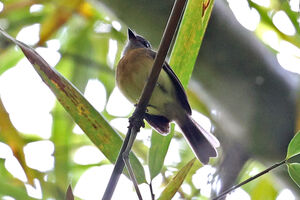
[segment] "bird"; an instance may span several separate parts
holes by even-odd
[[[191,117],[192,111],[185,91],[179,79],[166,61],[165,61],[150,99],[145,113],[144,118],[158,133],[165,135],[169,133],[169,126],[170,122],[175,121],[181,129],[185,137],[197,158],[205,165],[209,162],[210,157],[217,157],[218,154],[216,149],[220,144],[217,138],[203,128]],[[128,100],[134,104],[137,104],[152,68],[156,54],[152,49],[150,42],[140,35],[136,34],[132,30],[128,28],[128,41],[124,49],[120,60],[117,65],[116,72],[116,83],[121,92]]]

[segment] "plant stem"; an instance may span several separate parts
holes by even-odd
[[[286,160],[284,160],[280,162],[273,165],[265,170],[250,178],[244,181],[237,185],[236,185],[229,189],[225,191],[216,197],[212,199],[214,200],[217,200],[233,191],[234,190],[248,183],[261,176],[278,167],[284,164],[286,164]]]
[[[153,200],[155,200],[155,196],[153,192],[152,181],[150,181],[149,188],[150,188],[151,198]]]
[[[139,101],[133,114],[130,120],[129,128],[125,139],[119,154],[112,174],[102,199],[107,200],[111,199],[112,196],[120,176],[124,168],[123,154],[128,144],[128,141],[132,132],[131,130],[133,129],[138,131],[142,125],[145,111],[154,89],[160,72],[174,35],[179,21],[184,9],[184,6],[187,0],[176,0],[171,13],[159,47],[157,55],[155,58],[152,70],[150,74],[147,82],[144,88]]]
[[[104,200],[110,200],[116,187],[117,183],[124,168],[125,163],[124,163],[122,155],[126,148],[130,137],[131,129],[129,129],[127,133],[121,148],[116,162],[111,176],[107,186],[104,194],[102,198]]]

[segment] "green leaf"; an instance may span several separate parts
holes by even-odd
[[[26,191],[25,187],[18,186],[18,187],[15,186],[8,182],[5,182],[1,181],[0,184],[0,197],[1,195],[6,196],[10,196],[16,199],[21,199],[36,200],[35,198],[29,197]]]
[[[4,72],[12,67],[14,67],[23,57],[23,55],[21,51],[17,50],[13,47],[11,47],[6,50],[7,51],[1,52],[0,57],[0,75]]]
[[[300,164],[298,163],[292,163],[287,165],[288,167],[288,172],[293,181],[298,185],[299,188],[300,186]]]
[[[53,68],[51,68],[47,62],[32,48],[19,41],[16,40],[10,36],[0,28],[0,32],[7,38],[20,47],[23,52],[47,86],[49,87],[56,96],[58,100],[73,119],[80,127],[90,139],[102,152],[111,162],[115,162],[122,143],[122,139],[102,116],[102,115],[95,110],[92,106],[74,86],[58,72]],[[142,166],[135,155],[131,152],[130,157],[130,161],[133,167],[138,183],[146,182],[144,171]]]
[[[9,172],[7,170],[5,167],[5,160],[1,159],[0,160],[0,176],[2,181],[0,181],[0,198],[3,196],[10,196],[16,199],[24,199],[33,200],[34,198],[29,197],[27,193],[26,189],[23,182],[16,178]]]
[[[83,1],[79,0],[61,0],[63,1],[58,1],[56,5],[56,8],[52,10],[52,13],[49,13],[45,19],[43,21],[41,25],[39,45],[41,45],[45,43],[49,38],[71,18],[73,13],[77,10],[79,10],[79,8]]]
[[[211,13],[214,1],[200,0],[189,0],[181,23],[179,29],[170,60],[170,65],[181,81],[185,89],[190,79],[198,54],[204,35]]]
[[[34,178],[37,174],[33,169],[27,166],[25,159],[24,149],[25,143],[24,139],[14,126],[10,119],[9,114],[6,110],[2,102],[1,97],[0,98],[0,140],[4,141],[6,144],[10,146],[14,153],[14,155],[19,162],[23,169],[30,184],[33,185],[33,180]]]
[[[169,147],[170,141],[172,138],[174,134],[174,132],[172,129],[171,133],[166,136],[160,134],[155,131],[152,131],[151,141],[151,145],[149,151],[149,159],[148,163],[149,167],[151,180],[159,174],[163,166],[165,157],[167,153]]]
[[[272,200],[277,198],[278,192],[276,186],[277,185],[274,185],[275,180],[273,180],[271,176],[266,176],[262,177],[256,181],[257,182],[253,181],[254,182],[253,186],[250,191],[246,191],[250,194],[251,198],[251,199],[260,200]]]
[[[186,177],[193,165],[196,160],[196,158],[194,158],[184,166],[181,170],[177,172],[176,176],[171,179],[173,180],[171,180],[163,191],[158,199],[161,200],[167,200],[172,199],[172,198],[181,186]]]
[[[250,195],[251,199],[260,200],[271,200],[276,199],[277,196],[279,192],[280,188],[277,187],[279,186],[273,183],[275,182],[273,174],[271,173],[267,173],[254,180],[253,180],[242,186],[243,189]],[[251,160],[244,165],[244,166],[240,173],[239,178],[238,178],[240,182],[248,179],[254,176],[253,173],[258,174],[256,173],[261,172],[267,168],[261,163],[257,161]]]
[[[170,61],[170,65],[178,77],[185,88],[187,87],[189,79],[190,79],[196,60],[204,35],[212,9],[214,0],[209,1],[199,0],[190,0],[187,4],[183,17],[171,55]],[[151,140],[151,146],[150,153],[153,155],[149,155],[149,167],[151,178],[154,178],[161,169],[164,159],[166,155],[167,149],[171,140],[171,135],[165,138],[155,135],[155,140]],[[157,162],[154,156],[161,151]]]
[[[52,130],[51,139],[55,146],[55,150],[54,154],[55,158],[55,163],[54,172],[56,179],[56,186],[64,191],[70,182],[68,173],[70,170],[71,166],[70,162],[71,158],[70,154],[72,146],[71,138],[74,125],[71,118],[65,115],[67,115],[62,106],[58,103],[54,108],[51,113],[53,117]]]
[[[288,159],[299,154],[300,152],[300,134],[299,134],[300,132],[298,132],[293,138],[290,142],[288,146],[288,149],[286,159]]]
[[[91,42],[88,34],[91,29],[90,23],[83,23],[80,28],[76,26],[74,29],[68,31],[74,34],[68,34],[69,37],[64,41],[61,51],[71,53],[63,53],[63,57],[56,67],[59,71],[81,91],[83,91],[89,79],[95,70],[89,66],[88,62],[81,62],[81,58],[84,57],[89,58],[89,55],[93,55],[93,50],[91,47]],[[53,117],[51,140],[52,140],[55,146],[55,163],[54,172],[57,188],[58,186],[62,192],[69,184],[69,176],[68,172],[71,171],[71,153],[74,147],[74,143],[72,140],[74,124],[73,120],[68,116],[63,108],[59,103],[54,108],[51,113]],[[55,199],[62,199],[62,196],[56,196]],[[84,139],[81,139],[82,142]]]

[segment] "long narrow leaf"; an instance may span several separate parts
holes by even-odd
[[[75,87],[58,72],[54,69],[50,67],[48,63],[32,48],[8,35],[6,32],[0,29],[0,32],[7,38],[20,47],[24,54],[45,83],[52,91],[56,96],[58,100],[81,128],[91,140],[111,162],[115,162],[122,143],[122,139],[102,116],[92,106]],[[131,163],[135,172],[136,177],[139,183],[146,182],[143,167],[134,154],[130,154]]]
[[[214,0],[190,0],[187,5],[179,30],[171,55],[170,64],[172,68],[175,72],[185,88],[186,88],[194,67],[196,60],[204,35],[211,13],[213,5]],[[151,140],[151,144],[149,152],[149,168],[152,180],[157,174],[157,172],[161,170],[166,155],[167,149],[172,138],[173,137],[167,136],[167,137],[160,135],[153,135]],[[158,159],[156,157],[156,152],[163,152]],[[158,162],[154,162],[156,158]],[[161,143],[163,140],[163,146]]]
[[[193,165],[196,160],[196,158],[194,158],[183,167],[169,183],[164,190],[160,196],[158,200],[167,200],[172,199],[172,198],[181,186],[186,177]]]
[[[184,87],[186,88],[191,76],[200,48],[205,32],[211,13],[214,1],[215,0],[190,0],[188,2],[186,10],[183,17],[173,49],[170,60],[170,64],[177,75],[181,81]]]
[[[35,171],[27,166],[25,159],[24,149],[25,143],[19,132],[17,130],[13,125],[9,117],[9,115],[4,106],[0,97],[0,137],[5,143],[9,145],[12,150],[14,155],[17,159],[21,165],[26,175],[28,183],[33,184],[34,175],[36,175]]]
[[[152,131],[151,140],[151,146],[149,152],[149,159],[148,163],[149,163],[150,176],[151,180],[155,178],[160,172],[163,166],[164,161],[170,142],[170,141],[173,136],[174,131],[172,131],[169,135],[165,136],[161,136],[158,132],[154,131]]]

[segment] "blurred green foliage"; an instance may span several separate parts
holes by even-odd
[[[89,79],[98,79],[105,87],[108,98],[115,87],[114,74],[114,67],[121,56],[121,52],[126,39],[126,25],[114,16],[111,11],[99,2],[79,0],[53,0],[49,1],[35,0],[12,0],[3,2],[4,8],[0,13],[0,25],[3,29],[14,37],[26,26],[40,24],[40,37],[35,46],[47,46],[47,41],[54,39],[59,40],[60,46],[59,51],[61,58],[59,63],[54,67],[83,93]],[[51,171],[41,172],[27,166],[24,154],[23,147],[30,142],[42,140],[42,138],[29,136],[21,133],[14,127],[5,108],[0,99],[0,141],[10,146],[14,155],[21,165],[26,175],[28,184],[33,184],[35,179],[39,181],[42,189],[43,199],[51,198],[58,199],[64,199],[69,184],[75,186],[81,176],[89,167],[104,165],[114,160],[108,154],[106,159],[94,165],[80,165],[74,162],[73,157],[74,152],[82,146],[95,144],[101,149],[102,142],[97,143],[96,139],[89,140],[85,135],[78,135],[73,133],[74,123],[58,101],[51,112],[53,118],[51,138],[55,149],[54,153],[55,165]],[[167,199],[178,191],[182,198],[189,199],[200,195],[199,189],[194,186],[192,179],[193,174],[202,167],[198,162],[190,161],[193,155],[187,146],[180,152],[181,162],[173,166],[164,166],[163,163],[172,135],[163,138],[163,143],[160,135],[152,134],[150,152],[147,159],[147,155],[149,148],[145,146],[141,140],[136,141],[134,149],[140,161],[144,166],[148,165],[152,181],[161,172],[164,185],[168,184],[160,199]],[[170,62],[186,87],[191,75],[193,68],[211,12],[213,1],[194,1],[190,0],[190,10],[186,14],[185,23],[181,29],[175,43]],[[299,47],[299,25],[297,21],[298,13],[291,10],[286,1],[274,3],[268,8],[262,7],[248,0],[250,6],[256,9],[260,13],[262,26],[277,32],[280,37]],[[35,199],[28,196],[24,183],[10,174],[5,167],[4,160],[0,159],[0,190],[0,197],[10,196],[16,199]],[[281,189],[275,186],[272,176],[267,176],[244,187],[253,199],[263,199],[267,196],[274,200]],[[23,53],[1,36],[0,41],[0,75],[16,65],[23,57]],[[268,13],[275,10],[284,10],[292,21],[297,33],[293,36],[286,36],[275,27]],[[191,103],[195,109],[209,116],[209,110],[198,97],[189,91]],[[111,40],[117,41],[117,51],[113,62],[108,61]],[[180,189],[181,182],[185,180],[191,187],[190,195]],[[105,119],[110,120],[116,118],[105,110],[101,114]],[[264,169],[260,164],[255,163],[251,166],[247,166],[250,170],[255,168]],[[249,171],[245,170],[241,173],[241,180],[249,176]],[[113,25],[113,21],[117,21],[122,25],[120,30]],[[170,181],[170,172],[175,175],[174,167],[178,172],[174,179]],[[41,9],[34,11],[30,11],[35,5],[40,5]],[[186,48],[193,52],[184,57]],[[174,132],[176,139],[183,139],[180,135]],[[117,153],[117,147],[113,147],[114,157]],[[296,173],[300,169],[297,165]],[[185,43],[189,37],[189,43]],[[115,132],[112,128],[109,132]],[[106,146],[107,150],[112,146]],[[191,24],[192,20],[197,22]],[[184,67],[182,63],[187,63]],[[200,16],[201,20],[197,20]],[[120,142],[116,146],[120,146]]]

